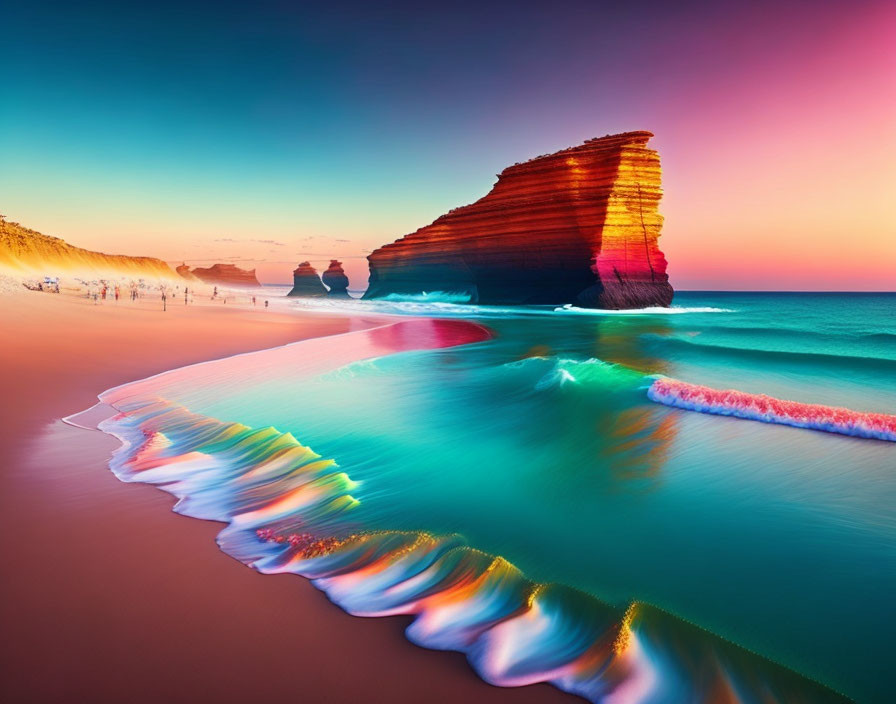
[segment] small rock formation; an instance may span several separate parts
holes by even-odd
[[[189,266],[183,263],[175,268],[176,273],[184,279],[195,282],[199,280],[191,271]]]
[[[366,298],[427,292],[460,293],[481,304],[573,304],[586,307],[620,309],[670,305],[673,294],[666,272],[666,261],[657,244],[662,222],[658,209],[661,171],[657,152],[645,147],[652,134],[644,131],[607,136],[506,168],[490,192],[474,204],[452,210],[427,226],[369,254],[370,276]]]
[[[342,267],[342,263],[335,259],[332,259],[328,268],[322,275],[322,281],[329,289],[328,295],[338,297],[349,297],[347,290],[349,281]]]
[[[255,273],[255,269],[249,270],[243,270],[232,264],[217,263],[208,268],[194,268],[191,273],[201,281],[208,284],[230,286],[260,286]]]
[[[14,222],[7,221],[0,216],[0,268],[7,270],[12,274],[67,275],[74,274],[92,277],[112,277],[123,276],[137,278],[155,278],[176,279],[175,272],[164,261],[150,257],[107,254],[75,247],[58,238],[45,235]]]
[[[293,273],[294,279],[294,285],[288,296],[314,297],[327,295],[327,290],[323,285],[316,271],[307,260],[300,263]]]

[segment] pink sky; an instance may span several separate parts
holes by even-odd
[[[749,289],[896,290],[896,5],[892,3],[864,15],[818,21],[810,42],[786,44],[787,31],[769,41],[768,53],[757,53],[753,63],[725,62],[725,52],[711,53],[719,62],[700,85],[676,99],[683,107],[669,130],[654,140],[663,158],[666,196],[662,208],[666,219],[662,244],[668,258],[673,283],[682,288]],[[745,34],[706,38],[737,44]],[[743,56],[735,45],[729,54]]]

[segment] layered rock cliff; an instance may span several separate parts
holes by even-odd
[[[300,296],[304,297],[313,296],[323,296],[327,295],[327,291],[316,271],[307,260],[300,263],[293,273],[294,279],[294,287],[287,296]]]
[[[15,275],[59,276],[74,275],[92,278],[130,277],[135,278],[175,278],[175,273],[164,261],[149,257],[106,254],[73,246],[61,239],[43,234],[16,223],[0,219],[0,267]]]
[[[330,261],[329,267],[322,275],[322,281],[329,289],[329,295],[337,297],[349,297],[347,290],[349,282],[340,261],[334,259]]]
[[[207,268],[193,268],[190,273],[206,284],[229,286],[261,286],[256,277],[255,269],[249,270],[241,269],[232,264],[217,263]]]
[[[490,192],[473,204],[450,211],[429,225],[369,254],[370,278],[365,298],[438,291],[468,294],[472,302],[487,304],[571,304],[599,308],[633,308],[670,305],[673,294],[666,272],[666,261],[656,242],[663,222],[657,208],[661,197],[659,156],[646,146],[651,132],[632,132],[588,140],[583,144],[506,168]]]

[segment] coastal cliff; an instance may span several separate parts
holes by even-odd
[[[339,260],[331,260],[328,268],[322,275],[322,281],[329,289],[328,295],[336,297],[349,297],[347,290],[349,281]]]
[[[206,284],[229,286],[260,286],[255,273],[255,269],[249,270],[241,269],[232,264],[217,263],[207,268],[195,268],[188,272]]]
[[[293,273],[294,279],[294,284],[293,288],[288,295],[293,297],[300,296],[304,297],[313,296],[323,296],[327,295],[327,291],[316,271],[307,260],[300,263]]]
[[[106,254],[73,246],[59,238],[45,235],[16,223],[0,219],[0,266],[11,274],[44,276],[73,275],[91,277],[175,278],[175,272],[162,260],[150,257]]]
[[[365,298],[439,291],[469,295],[470,301],[482,304],[573,304],[585,307],[620,309],[670,305],[673,294],[666,272],[666,261],[657,244],[663,219],[657,210],[661,195],[659,156],[645,145],[653,134],[642,131],[595,138],[580,145],[506,168],[490,192],[475,203],[452,210],[425,227],[369,254],[370,278]]]

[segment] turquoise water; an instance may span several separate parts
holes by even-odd
[[[674,305],[702,313],[612,315],[544,309],[481,309],[471,306],[382,304],[381,310],[474,319],[493,330],[493,339],[458,347],[394,354],[356,362],[303,379],[275,378],[255,383],[223,379],[214,394],[184,392],[176,399],[194,413],[257,428],[273,426],[330,458],[356,483],[350,523],[360,530],[424,531],[435,535],[458,533],[473,547],[506,558],[534,581],[566,584],[621,607],[635,600],[649,603],[862,701],[888,701],[893,676],[889,640],[896,621],[896,444],[677,410],[649,402],[644,391],[657,373],[684,381],[866,411],[896,413],[896,294],[807,294],[677,293]]]

